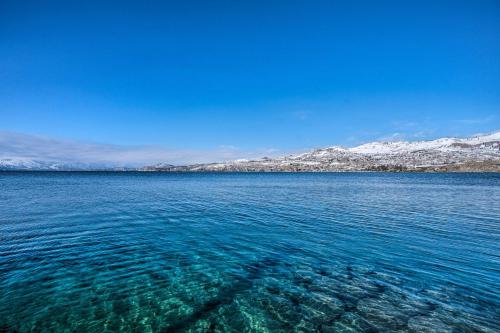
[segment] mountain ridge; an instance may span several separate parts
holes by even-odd
[[[239,160],[216,163],[198,164],[179,166],[166,165],[146,166],[140,170],[145,171],[205,172],[209,171],[226,172],[307,172],[311,171],[324,172],[347,171],[472,171],[479,172],[483,171],[500,172],[500,131],[486,135],[481,135],[465,138],[441,138],[434,140],[409,142],[405,141],[380,141],[367,143],[351,148],[337,146],[315,149],[305,153],[297,154],[274,158],[264,158],[249,160]]]
[[[378,141],[366,143],[352,148],[337,146],[315,149],[302,153],[272,158],[264,157],[256,159],[241,159],[222,162],[181,165],[174,165],[167,163],[162,163],[136,168],[130,168],[119,166],[102,165],[95,163],[72,163],[54,160],[47,160],[22,157],[7,157],[0,160],[0,171],[137,171],[188,172],[322,172],[349,171],[455,171],[478,172],[500,172],[500,130],[491,134],[474,136],[465,138],[440,138],[435,140],[419,141]]]

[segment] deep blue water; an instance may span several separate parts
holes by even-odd
[[[320,174],[163,174],[141,173],[0,173],[0,331],[91,332],[133,331],[146,332],[500,332],[500,174],[390,174],[368,173]]]

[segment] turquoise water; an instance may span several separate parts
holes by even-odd
[[[0,173],[0,332],[378,332],[500,332],[500,176],[493,174],[163,174],[138,173]]]

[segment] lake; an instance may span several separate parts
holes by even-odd
[[[424,332],[500,332],[500,174],[318,173],[256,173],[252,174],[182,173],[152,173],[2,172],[0,176],[0,332]]]

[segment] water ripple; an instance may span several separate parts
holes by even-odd
[[[100,332],[131,331],[150,332],[500,332],[500,203],[500,177],[494,174],[241,174],[41,173],[1,173],[0,178],[2,203],[0,207],[0,332],[65,331]]]

